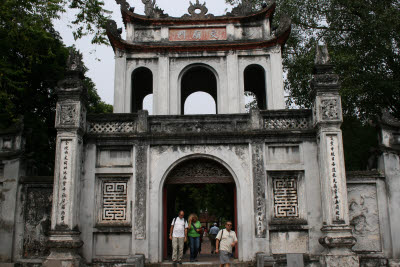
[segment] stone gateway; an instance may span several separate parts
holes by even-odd
[[[258,11],[252,11],[248,1],[244,1],[224,16],[209,15],[205,3],[190,3],[188,13],[179,18],[168,16],[151,1],[143,1],[147,15],[137,15],[125,0],[118,0],[127,36],[123,39],[113,20],[107,23],[107,34],[115,54],[114,114],[87,115],[82,73],[81,55],[70,52],[67,77],[59,83],[56,122],[57,136],[54,180],[50,177],[33,177],[26,174],[22,155],[24,146],[21,126],[0,133],[0,266],[142,266],[162,263],[167,255],[167,186],[190,184],[225,184],[234,194],[234,230],[238,236],[235,263],[241,266],[400,266],[400,175],[399,171],[400,123],[385,115],[381,120],[380,152],[377,171],[345,172],[341,125],[343,118],[341,105],[339,77],[334,73],[326,46],[318,46],[310,89],[315,97],[313,109],[285,109],[282,62],[282,49],[290,34],[290,20],[284,16],[275,30],[271,26],[276,5],[271,0]],[[199,91],[207,93],[215,100],[216,115],[185,115],[184,103],[191,94]],[[257,108],[245,113],[245,92],[253,93],[257,101]],[[143,109],[143,99],[149,95],[153,96],[153,116]]]

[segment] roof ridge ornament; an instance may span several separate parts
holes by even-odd
[[[199,19],[212,18],[215,16],[212,14],[207,14],[208,10],[208,9],[206,6],[206,2],[205,2],[202,4],[200,4],[199,0],[196,0],[196,2],[194,5],[190,0],[190,5],[188,9],[188,14],[183,15],[182,18],[191,19]]]
[[[168,14],[164,14],[164,10],[160,8],[156,5],[156,0],[142,0],[142,2],[145,6],[145,8],[144,12],[146,16],[154,18],[163,18],[168,17]]]

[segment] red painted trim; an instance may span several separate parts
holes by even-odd
[[[163,258],[166,259],[167,259],[168,253],[167,254],[168,236],[168,231],[167,212],[167,190],[166,185],[164,185],[163,190],[163,229],[164,227],[163,234]]]
[[[234,216],[235,232],[237,236],[238,234],[238,228],[237,211],[237,192],[236,185],[235,183],[234,190]],[[234,258],[238,259],[238,250],[239,248],[238,243],[236,246]]]

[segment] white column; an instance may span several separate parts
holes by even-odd
[[[114,113],[130,113],[131,109],[130,105],[126,106],[126,67],[127,69],[126,60],[126,55],[123,51],[115,50],[115,69],[114,92]]]
[[[227,69],[227,87],[222,87],[219,89],[223,90],[224,89],[228,91],[220,93],[224,97],[218,100],[221,105],[221,113],[237,113],[244,112],[244,108],[241,105],[241,101],[242,96],[239,84],[239,69],[238,56],[235,51],[230,51],[227,57],[227,63],[226,61]]]
[[[281,109],[285,109],[284,89],[283,82],[283,71],[281,51],[281,47],[277,46],[271,51],[270,58],[270,70],[268,74],[267,72],[267,77],[270,81],[270,88],[267,87],[267,109],[272,110]]]
[[[158,62],[158,75],[157,80],[153,83],[157,83],[157,87],[155,89],[153,93],[153,115],[170,115],[170,108],[171,102],[170,104],[169,70],[169,57],[163,55],[159,57]]]

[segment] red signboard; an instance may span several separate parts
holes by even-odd
[[[227,39],[226,28],[185,28],[181,29],[170,29],[169,32],[169,41],[212,41],[225,40]]]

